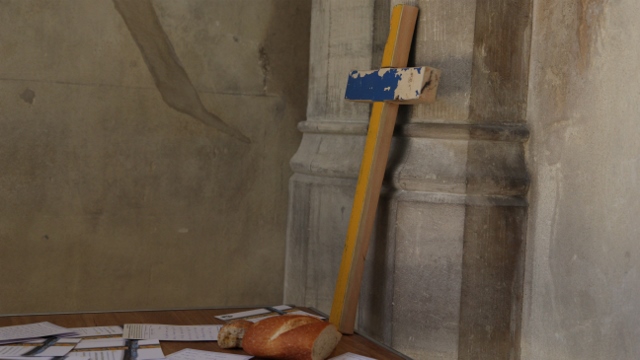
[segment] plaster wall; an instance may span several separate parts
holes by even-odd
[[[297,0],[152,1],[70,0],[4,0],[0,2],[0,260],[0,314],[274,304],[282,301],[284,255],[289,161],[301,139],[295,125],[306,113],[310,2]],[[251,140],[245,143],[218,130],[219,120]]]
[[[529,164],[532,176],[530,198],[526,280],[523,316],[522,359],[640,359],[640,271],[640,226],[638,220],[640,209],[640,38],[640,3],[634,0],[609,1],[605,0],[559,1],[534,1],[534,18],[528,115],[531,138],[529,145]]]

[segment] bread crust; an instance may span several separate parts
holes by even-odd
[[[243,341],[243,348],[248,354],[258,357],[288,360],[316,360],[325,359],[337,345],[341,335],[333,325],[313,317],[301,315],[285,315],[277,317],[268,318],[256,323],[246,331]]]

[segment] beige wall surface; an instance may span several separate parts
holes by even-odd
[[[288,169],[288,164],[301,138],[295,126],[306,112],[310,2],[295,0],[276,1],[136,0],[136,5],[119,0],[0,0],[0,248],[0,314],[203,307],[277,303],[282,301]],[[244,143],[215,129],[217,117],[252,140]]]
[[[530,203],[522,353],[522,359],[640,359],[640,224],[638,216],[640,211],[640,3],[635,0],[609,1],[605,0],[559,1],[535,0],[529,110],[528,118],[532,134],[529,146],[529,161],[532,177]]]

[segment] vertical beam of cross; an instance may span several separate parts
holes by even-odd
[[[374,225],[375,216],[398,110],[398,103],[374,102],[372,108],[362,161],[355,193],[354,200],[332,306],[330,320],[344,335],[353,333],[365,259]],[[406,67],[419,8],[406,5],[398,5],[393,8],[389,36],[384,50],[381,67],[386,68]]]

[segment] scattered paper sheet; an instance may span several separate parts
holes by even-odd
[[[326,317],[314,314],[300,310],[296,310],[294,311],[286,312],[287,315],[303,315],[315,317],[323,320],[327,318]]]
[[[262,315],[258,315],[243,319],[251,322],[256,323],[262,320],[270,317],[274,317],[284,315],[304,315],[318,318],[324,320],[327,318],[325,317],[309,313],[301,310],[297,310],[291,309],[292,310],[287,310],[282,313],[283,314],[277,313],[269,313]]]
[[[247,355],[242,355],[230,354],[207,351],[198,350],[187,348],[167,356],[167,359],[176,360],[244,360],[253,358],[253,356]]]
[[[216,316],[217,319],[227,321],[238,319],[242,319],[256,323],[266,318],[288,314],[291,315],[304,315],[316,317],[324,320],[326,317],[314,314],[285,305],[281,305],[268,308],[263,308],[252,310],[228,314]]]
[[[270,309],[278,310],[276,311],[271,310],[268,308],[263,308],[252,310],[222,315],[216,316],[214,317],[220,320],[226,321],[244,318],[242,319],[250,320],[250,318],[255,316],[264,315],[274,316],[279,315],[278,311],[281,312],[292,309],[292,307],[285,305],[281,305],[279,306],[275,306]]]
[[[327,360],[376,360],[376,359],[355,354],[349,352],[329,359]]]
[[[121,338],[109,338],[105,339],[99,339],[83,340],[71,351],[70,356],[75,356],[88,357],[94,360],[121,360],[125,359],[125,354],[128,354],[127,358],[140,360],[161,359],[165,357],[160,346],[159,340],[155,339],[149,340],[129,340]],[[132,353],[136,354],[134,357]]]
[[[269,314],[260,315],[242,319],[248,321],[255,323],[267,318],[280,316],[280,314],[276,313],[267,313]]]
[[[0,356],[0,359],[5,360],[34,360],[34,359],[35,358],[31,357],[9,356]],[[62,358],[62,359],[66,360],[92,360],[88,357],[72,356],[67,356]],[[60,357],[38,357],[35,360],[61,360],[61,358]]]
[[[123,337],[127,339],[155,339],[169,341],[217,341],[218,332],[223,325],[192,325],[186,326],[151,324],[125,324],[123,332]]]
[[[20,340],[60,335],[67,335],[72,333],[69,329],[52,324],[48,322],[42,322],[38,323],[23,325],[0,327],[0,344],[7,343],[16,342],[16,340]]]
[[[121,347],[126,346],[127,339],[121,338],[115,338],[93,339],[84,339],[78,344],[76,346],[74,350],[96,349],[99,348],[110,348]]]
[[[120,337],[122,337],[123,331],[122,327],[118,326],[99,326],[95,327],[88,327],[68,328],[72,331],[77,334],[70,337],[95,338]]]
[[[4,345],[0,346],[0,357],[9,356],[49,357],[62,357],[69,353],[80,341],[80,339],[70,338],[59,338],[54,337],[46,339],[35,339],[24,342]]]

